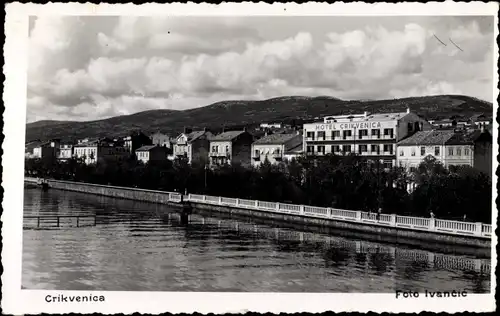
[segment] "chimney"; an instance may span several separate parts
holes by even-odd
[[[407,107],[406,113],[410,114],[409,113],[411,112],[409,107]]]
[[[481,133],[485,133],[485,123],[482,123],[480,124],[481,128]]]
[[[203,129],[203,132],[207,132],[207,128],[205,126]]]
[[[224,125],[222,128],[222,132],[223,134],[226,130],[226,128]]]
[[[368,111],[364,111],[364,117],[366,118],[368,115]]]
[[[246,132],[247,130],[247,128],[245,127],[243,127],[243,132]]]

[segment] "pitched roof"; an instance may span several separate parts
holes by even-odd
[[[185,134],[187,138],[188,142],[191,142],[197,139],[202,136],[208,132],[201,130],[203,131],[194,131],[190,133],[186,134]]]
[[[258,145],[273,144],[283,144],[289,141],[298,136],[301,136],[294,133],[292,134],[270,134],[259,139],[252,144]]]
[[[299,154],[303,152],[303,148],[302,143],[299,144],[285,151],[285,154]]]
[[[137,149],[135,150],[137,151],[148,151],[156,147],[156,145],[146,145],[141,147]]]
[[[398,142],[398,146],[423,145],[434,145],[443,144],[447,142],[451,138],[456,134],[453,130],[433,130],[431,131],[420,131],[409,137]]]
[[[246,132],[244,131],[228,131],[214,136],[209,140],[214,141],[229,141],[234,139],[244,133]]]

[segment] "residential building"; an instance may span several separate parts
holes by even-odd
[[[24,150],[28,149],[28,153],[25,153],[25,157],[29,158],[49,160],[56,159],[59,153],[59,149],[60,139],[55,139],[45,142],[41,142],[37,141],[27,145]]]
[[[130,155],[129,149],[122,146],[117,145],[114,141],[107,139],[99,139],[95,140],[87,140],[79,141],[74,147],[74,156],[79,159],[83,159],[84,163],[89,164],[97,163],[100,159],[123,159]]]
[[[206,162],[209,150],[210,142],[209,138],[213,136],[213,134],[205,129],[200,131],[193,131],[189,129],[185,128],[184,132],[182,133],[176,138],[174,146],[173,153],[174,158],[184,157],[187,158],[189,163],[192,163],[193,161],[200,160]]]
[[[73,148],[74,150],[73,144],[65,143],[66,144],[61,144],[60,147],[59,152],[58,159],[63,160],[67,160],[72,158],[73,156]]]
[[[123,143],[123,147],[127,149],[130,154],[134,153],[137,149],[143,146],[148,145],[152,145],[152,140],[148,136],[143,133],[139,131],[136,131],[122,138]]]
[[[284,152],[284,161],[293,161],[291,160],[297,159],[303,155],[303,148],[302,141],[301,143],[294,147],[292,147],[288,149]]]
[[[156,133],[155,133],[150,136],[152,143],[152,145],[157,145],[162,147],[173,148],[173,144],[175,140],[175,139],[171,137],[167,134],[163,134],[163,133],[158,132]]]
[[[35,140],[33,141],[27,142],[25,145],[25,158],[41,158],[39,157],[35,157],[35,148],[39,147],[43,142],[39,140]]]
[[[491,134],[484,130],[465,131],[443,130],[421,131],[403,140],[398,143],[398,153],[397,158],[399,166],[404,167],[411,171],[418,167],[422,163],[426,157],[432,157],[443,164],[445,167],[454,166],[466,165],[474,167],[488,174],[492,173],[492,139]]]
[[[367,112],[363,114],[331,116],[325,117],[323,122],[304,124],[303,141],[303,152],[309,156],[323,156],[327,154],[344,155],[353,154],[366,157],[368,161],[380,161],[387,169],[396,165],[396,146],[397,142],[421,130],[430,130],[431,126],[426,120],[411,112],[408,108],[407,112],[371,114]]]
[[[210,166],[214,166],[226,164],[231,164],[238,163],[242,165],[247,166],[251,164],[251,147],[254,139],[252,135],[244,129],[239,131],[225,131],[215,136],[210,139],[210,147],[209,158]]]
[[[433,125],[431,126],[435,129],[451,128],[457,125],[457,123],[455,120],[451,119],[441,119],[439,120],[428,121]]]
[[[283,124],[281,123],[263,123],[261,124],[260,125],[260,129],[279,129],[283,127]]]
[[[472,116],[471,116],[470,120],[471,124],[476,126],[478,127],[490,125],[492,121],[492,118],[487,116],[483,114],[477,114]]]
[[[302,151],[302,141],[303,143],[302,135],[298,132],[293,133],[279,134],[269,134],[259,139],[252,144],[252,166],[258,166],[263,163],[267,159],[272,164],[277,164],[287,159],[291,159]]]
[[[167,156],[169,152],[169,148],[163,146],[155,145],[147,145],[139,148],[135,151],[137,159],[145,164],[149,163],[150,162],[162,162],[167,160]]]

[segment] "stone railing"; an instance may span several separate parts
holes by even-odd
[[[355,222],[363,224],[433,232],[447,234],[490,238],[492,234],[492,226],[478,222],[468,222],[445,220],[440,219],[403,216],[392,214],[382,214],[377,218],[376,214],[359,211],[320,207],[289,204],[283,203],[253,200],[193,194],[184,195],[182,200],[205,204],[225,206],[260,211],[286,214],[342,221]],[[113,197],[160,203],[169,202],[179,203],[181,199],[181,193],[151,190],[137,188],[121,187],[55,180],[48,180],[50,187]],[[39,179],[25,177],[25,182],[38,183]]]
[[[267,212],[283,213],[304,216],[363,223],[363,224],[394,227],[405,229],[419,230],[458,235],[465,235],[491,238],[492,230],[491,225],[481,223],[454,221],[431,218],[426,218],[405,216],[401,216],[393,214],[382,214],[377,218],[376,214],[366,212],[320,207],[289,204],[283,203],[231,198],[209,196],[196,194],[189,194],[186,199],[192,202],[241,208]]]

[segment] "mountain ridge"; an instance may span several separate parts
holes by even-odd
[[[184,110],[159,109],[145,111],[103,119],[90,121],[60,121],[48,120],[38,121],[26,124],[26,140],[60,138],[64,140],[74,140],[78,138],[110,136],[114,137],[124,135],[134,130],[141,130],[147,133],[159,131],[166,133],[173,134],[181,132],[184,127],[217,129],[223,126],[234,126],[255,125],[262,122],[281,121],[299,123],[327,115],[359,113],[366,111],[373,112],[396,112],[405,111],[407,106],[414,112],[428,119],[456,116],[469,116],[476,113],[483,113],[492,117],[493,104],[477,98],[461,95],[438,95],[434,96],[411,97],[395,99],[375,100],[344,100],[329,96],[306,97],[302,96],[285,96],[262,100],[229,100],[216,102],[202,107]]]

